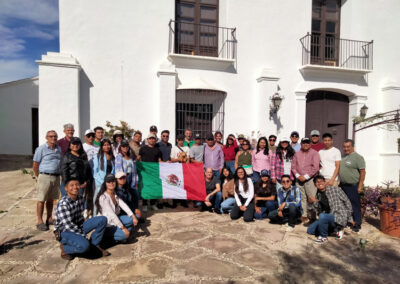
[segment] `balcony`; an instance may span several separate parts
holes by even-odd
[[[308,34],[300,39],[302,46],[302,71],[312,70],[317,71],[324,71],[322,70],[337,72],[366,74],[373,71],[373,41],[368,42],[336,38],[332,36],[325,36],[310,34]]]
[[[213,25],[201,24],[197,24],[189,22],[181,22],[170,20],[169,25],[169,43],[168,56],[169,60],[179,67],[192,67],[220,70],[224,70],[235,64],[236,60],[236,47],[237,43],[236,36],[236,28],[230,28],[220,27]]]

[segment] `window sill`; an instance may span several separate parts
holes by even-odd
[[[333,73],[342,74],[352,74],[365,75],[372,72],[374,70],[357,69],[338,67],[336,67],[323,65],[305,64],[307,65],[303,65],[300,69],[300,71],[304,73],[311,72],[316,72],[314,71],[321,72]]]
[[[232,59],[224,59],[216,57],[200,56],[195,55],[177,54],[172,53],[168,55],[168,60],[172,62],[176,67],[179,67],[195,69],[207,69],[221,71],[231,71],[228,69],[234,68],[236,60]]]

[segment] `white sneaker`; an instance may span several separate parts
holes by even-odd
[[[315,243],[322,244],[328,242],[328,238],[327,238],[320,236],[315,240]]]
[[[344,231],[342,230],[338,231],[336,234],[336,238],[338,239],[342,239],[344,234]]]
[[[143,205],[142,207],[142,211],[145,212],[149,211],[148,210],[148,209],[147,205]]]
[[[294,229],[295,228],[291,226],[287,226],[286,231],[287,232],[292,232]]]
[[[158,211],[159,210],[157,206],[156,205],[152,205],[151,208],[153,211]]]

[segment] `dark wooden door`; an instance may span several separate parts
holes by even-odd
[[[306,136],[309,136],[311,131],[315,129],[320,130],[321,136],[326,132],[333,134],[334,146],[340,149],[344,140],[347,139],[349,112],[349,100],[347,96],[338,93],[326,91],[310,91],[307,96],[306,111]]]
[[[32,108],[31,112],[32,134],[31,132],[32,138],[32,154],[34,154],[35,150],[38,146],[39,142],[38,131],[39,123],[38,108]]]

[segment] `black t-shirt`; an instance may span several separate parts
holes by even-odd
[[[319,192],[319,201],[321,209],[323,213],[330,213],[330,210],[329,201],[326,195],[326,194],[325,190],[324,192]]]
[[[170,160],[171,151],[172,147],[172,144],[169,143],[165,144],[162,142],[160,142],[155,145],[160,149],[162,156],[162,161],[165,162]]]
[[[217,178],[214,175],[210,182],[205,181],[206,189],[206,193],[209,194],[216,189],[216,185],[218,182]]]
[[[139,155],[141,156],[141,161],[146,162],[158,162],[160,157],[161,159],[162,157],[161,152],[159,148],[154,146],[155,147],[151,147],[147,145],[145,145],[141,147],[139,151]]]
[[[110,174],[112,171],[112,162],[111,160],[107,160],[106,163],[107,163],[106,170],[106,174]]]
[[[255,183],[255,193],[257,196],[258,197],[267,197],[276,196],[276,186],[273,184],[269,182],[263,187],[263,183],[260,179],[259,181]],[[258,200],[256,206],[260,207],[264,207],[266,201],[262,200]]]

